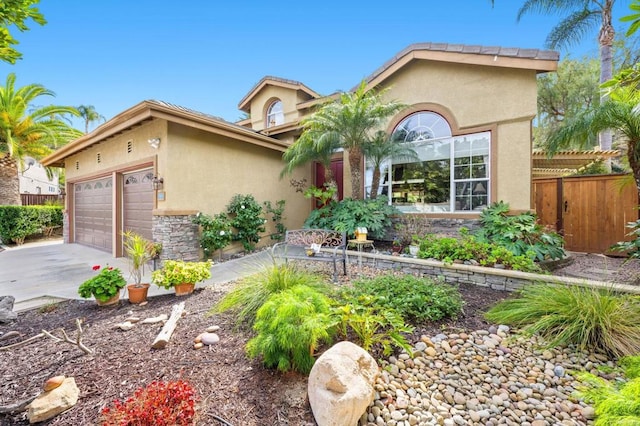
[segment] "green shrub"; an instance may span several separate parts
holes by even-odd
[[[270,238],[275,241],[280,241],[284,239],[285,235],[287,229],[283,222],[284,218],[284,212],[285,204],[286,200],[277,200],[274,207],[270,201],[266,201],[263,203],[265,211],[265,213],[271,215],[271,218],[274,223],[275,233],[271,234]]]
[[[640,258],[640,218],[636,222],[628,222],[626,227],[632,230],[625,235],[634,239],[630,241],[622,241],[615,244],[610,249],[614,251],[627,252],[629,259],[636,259]]]
[[[616,356],[632,355],[640,352],[640,299],[636,296],[616,293],[611,289],[599,289],[590,287],[543,284],[535,284],[523,288],[517,298],[505,300],[490,309],[484,316],[490,321],[521,327],[523,332],[529,335],[538,334],[547,340],[549,347],[560,345],[576,345],[580,348],[604,352]]]
[[[393,309],[379,305],[374,297],[367,295],[358,296],[345,294],[343,304],[333,309],[333,315],[337,320],[339,331],[345,339],[349,339],[351,331],[355,336],[360,346],[366,351],[379,350],[386,356],[390,355],[395,347],[411,352],[411,348],[406,339],[401,333],[413,333],[413,327],[406,325],[401,315]]]
[[[201,227],[200,244],[207,258],[211,257],[216,250],[221,250],[231,243],[233,237],[231,221],[225,213],[220,213],[212,217],[206,214],[198,213],[192,221]]]
[[[62,207],[58,206],[0,206],[0,238],[4,243],[14,242],[18,244],[22,244],[25,238],[31,235],[42,232],[47,234],[51,228],[62,227]]]
[[[495,244],[479,241],[462,230],[463,238],[459,239],[451,237],[443,237],[439,238],[432,235],[428,235],[423,238],[420,243],[420,250],[417,257],[426,259],[431,258],[450,264],[457,260],[460,261],[476,261],[482,266],[486,266],[490,267],[498,264],[503,265],[506,269],[510,269],[527,272],[541,272],[541,268],[535,264],[533,252],[528,252],[522,255],[516,255],[506,248]]]
[[[265,232],[265,226],[266,220],[262,216],[263,211],[261,206],[252,195],[247,195],[235,194],[227,208],[227,212],[231,220],[231,225],[235,228],[236,232],[233,237],[235,241],[240,241],[246,251],[251,251],[255,248],[255,244],[260,241],[260,233]]]
[[[374,278],[357,280],[353,283],[353,287],[345,291],[356,298],[361,295],[367,295],[373,298],[375,304],[383,308],[391,309],[399,313],[405,320],[419,322],[436,321],[446,317],[454,317],[460,312],[463,302],[460,294],[457,288],[451,285],[409,275],[398,276],[394,275],[381,275]]]
[[[300,270],[291,264],[284,264],[278,265],[274,264],[263,268],[259,273],[244,278],[213,307],[210,312],[211,314],[224,312],[229,310],[234,312],[236,316],[236,322],[238,326],[252,327],[257,311],[266,301],[272,295],[294,287],[302,285],[314,288],[323,293],[329,293],[330,286],[317,275]]]
[[[538,223],[536,215],[532,213],[523,213],[516,215],[508,215],[509,205],[501,201],[492,204],[481,212],[480,219],[482,227],[473,234],[479,241],[496,244],[506,248],[515,255],[525,255],[530,252],[534,252],[534,258],[538,261],[563,258],[565,254],[563,247],[564,241],[560,235],[554,232],[546,232],[543,226]]]
[[[272,295],[257,312],[254,329],[258,334],[248,342],[246,347],[247,353],[251,358],[261,356],[265,367],[274,367],[283,372],[293,370],[306,374],[311,370],[314,362],[313,353],[320,343],[330,343],[334,322],[330,315],[329,299],[315,289],[304,285],[300,285]]]
[[[636,425],[640,424],[640,378],[638,374],[640,370],[640,356],[623,357],[620,362],[627,380],[620,383],[612,383],[590,373],[582,372],[578,373],[577,377],[583,384],[578,389],[578,395],[587,402],[594,405],[596,417],[594,425],[599,426],[611,426]]]
[[[398,213],[398,210],[388,204],[388,199],[385,197],[379,197],[374,200],[362,200],[344,199],[339,202],[331,202],[319,209],[313,210],[305,222],[303,227],[310,228],[330,229],[348,233],[352,237],[357,227],[367,227],[369,237],[380,239],[385,235],[386,229],[392,226],[391,216]]]

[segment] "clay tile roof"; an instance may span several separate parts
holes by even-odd
[[[322,96],[299,81],[272,76],[265,76],[252,87],[249,91],[240,101],[238,105],[240,110],[245,110],[250,99],[265,85],[269,83],[291,87],[306,93],[312,98],[319,98]]]
[[[555,51],[509,47],[491,46],[439,43],[426,42],[412,44],[400,51],[364,80],[368,83],[372,81],[405,57],[416,54],[418,52],[442,52],[472,55],[481,55],[497,57],[511,58],[546,61],[559,61],[559,53]],[[531,63],[530,68],[536,69],[535,63]],[[539,69],[547,71],[550,69],[544,68]]]

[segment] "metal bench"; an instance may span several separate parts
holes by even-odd
[[[272,247],[272,253],[274,258],[280,258],[286,261],[292,259],[312,261],[329,262],[333,262],[333,281],[337,282],[337,267],[338,261],[342,262],[344,276],[347,274],[346,266],[347,260],[346,248],[347,244],[347,237],[346,232],[342,232],[324,229],[300,229],[298,230],[287,230],[285,236],[284,241],[277,243]]]

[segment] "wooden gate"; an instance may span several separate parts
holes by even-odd
[[[553,228],[564,236],[566,249],[571,251],[597,253],[607,253],[610,246],[624,239],[629,230],[625,225],[638,219],[638,192],[633,180],[630,180],[629,175],[595,175],[558,178],[534,179],[533,184],[534,205],[540,222]]]

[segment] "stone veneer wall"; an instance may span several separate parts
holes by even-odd
[[[63,211],[63,243],[66,244],[70,243],[69,221],[69,214],[67,211]]]
[[[412,235],[416,235],[423,236],[427,234],[434,234],[441,237],[458,237],[460,228],[464,227],[473,232],[480,227],[479,219],[474,218],[470,219],[438,218],[427,217],[417,214],[404,214],[391,217],[392,225],[385,236],[384,240],[391,241],[397,238],[402,231],[398,231],[398,227],[403,227],[404,231]]]
[[[390,269],[408,274],[434,277],[453,284],[465,283],[491,288],[497,290],[515,291],[527,285],[541,282],[574,285],[590,286],[610,289],[614,288],[629,293],[640,294],[640,289],[636,286],[606,283],[598,281],[548,275],[535,274],[516,271],[460,264],[446,265],[439,261],[366,253],[361,253],[359,258],[358,252],[348,251],[350,268],[358,268],[358,261],[361,260],[362,264],[376,267],[382,269]]]
[[[199,234],[199,230],[198,226],[192,222],[195,215],[153,215],[152,233],[154,242],[163,244],[160,259],[162,261],[170,259],[173,260],[198,261],[200,258],[200,252],[198,240]]]

